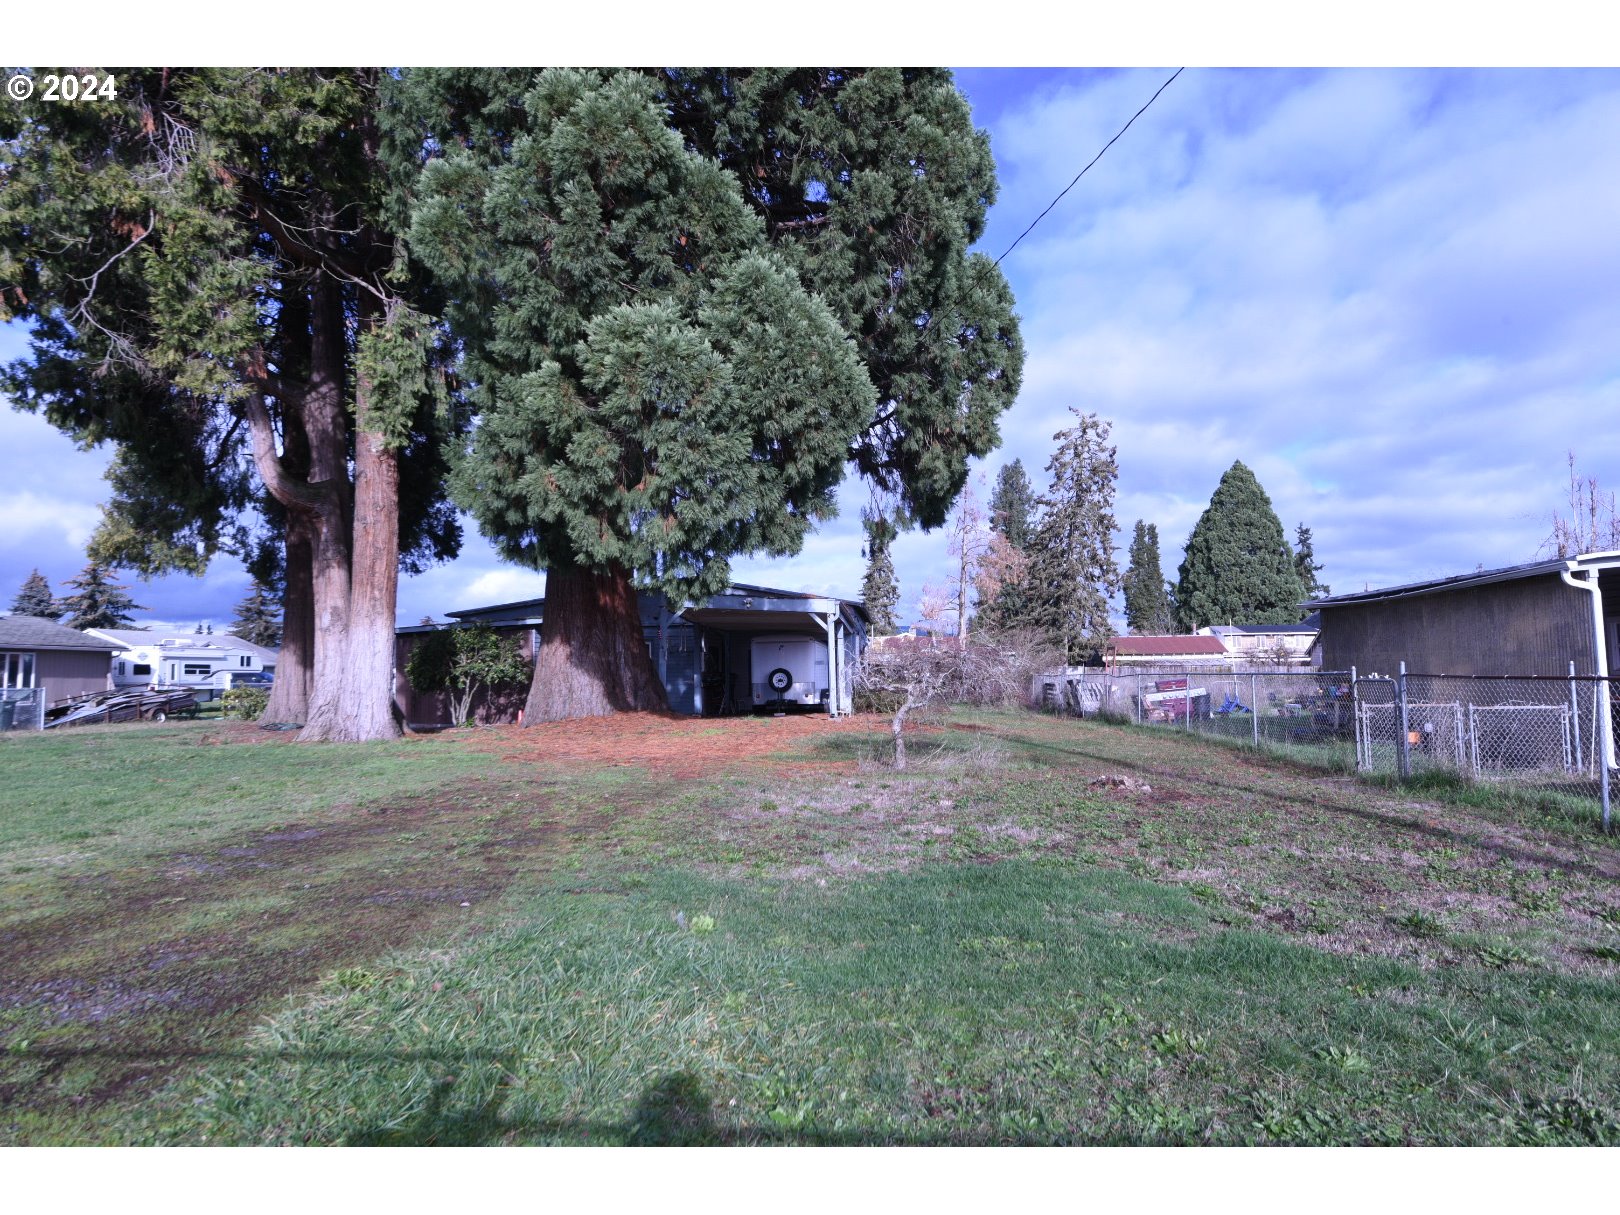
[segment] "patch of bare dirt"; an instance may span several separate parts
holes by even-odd
[[[582,764],[598,768],[639,767],[681,778],[695,778],[770,760],[779,770],[800,766],[771,757],[802,748],[816,740],[835,737],[880,738],[887,733],[887,720],[865,715],[834,719],[822,714],[792,714],[779,717],[698,718],[648,713],[629,713],[606,717],[526,726],[504,725],[483,728],[468,735],[466,745],[516,764]],[[850,766],[819,758],[812,763],[817,771]]]
[[[457,803],[440,796],[371,807],[344,821],[257,831],[151,860],[138,868],[65,877],[61,890],[68,912],[35,920],[0,939],[0,1014],[10,1009],[38,1028],[22,1055],[0,1057],[0,1107],[73,1108],[151,1090],[203,1042],[236,1035],[283,996],[344,965],[365,962],[432,932],[475,923],[475,909],[499,896],[514,880],[548,870],[578,842],[639,805],[601,806],[563,818],[536,800],[536,790],[490,784],[478,787],[485,800]],[[93,1068],[92,1080],[59,1094],[50,1079],[68,1065]]]

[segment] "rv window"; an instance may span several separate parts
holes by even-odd
[[[187,676],[206,676],[212,674],[212,668],[209,664],[203,663],[188,663],[183,665],[183,674]]]
[[[252,659],[250,655],[244,655],[240,657],[239,665],[244,668],[250,667],[252,663]]]
[[[131,674],[135,676],[150,676],[152,672],[151,664],[145,663],[135,663],[132,667]]]
[[[125,675],[126,671],[126,665],[124,661],[119,661],[116,665],[116,671],[119,676]]]

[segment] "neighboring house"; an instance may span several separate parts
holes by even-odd
[[[1603,552],[1538,562],[1317,600],[1306,606],[1319,610],[1321,621],[1321,664],[1325,669],[1394,675],[1403,661],[1410,672],[1426,674],[1565,676],[1572,661],[1578,675],[1606,675],[1616,670],[1620,656],[1620,552]]]
[[[1235,664],[1309,665],[1312,661],[1320,630],[1320,613],[1313,613],[1299,624],[1234,624],[1206,626],[1197,630],[1197,634],[1219,638],[1225,646],[1230,660]]]
[[[867,645],[869,622],[862,602],[747,584],[731,584],[723,593],[681,610],[674,610],[660,594],[644,593],[639,596],[644,638],[673,712],[709,716],[748,712],[760,700],[768,671],[753,671],[752,640],[765,635],[794,636],[820,641],[827,647],[831,669],[841,676],[814,693],[832,715],[851,712],[853,666]],[[421,695],[411,688],[403,673],[416,637],[437,628],[481,623],[513,637],[524,657],[533,662],[543,635],[544,598],[450,612],[454,625],[411,625],[396,630],[395,698],[407,722],[415,727],[449,724],[448,700],[441,695]],[[477,720],[512,720],[516,705],[488,702],[474,706]]]
[[[274,671],[276,653],[228,634],[205,634],[128,629],[88,629],[86,634],[118,645],[113,662],[113,685],[120,688],[153,686],[224,690],[243,676],[257,676]]]
[[[1189,635],[1129,635],[1110,638],[1102,647],[1104,666],[1111,670],[1152,665],[1161,667],[1178,664],[1210,665],[1227,663],[1228,650],[1219,637],[1193,634]]]
[[[109,690],[113,644],[42,618],[14,615],[0,618],[0,701],[0,728],[42,725],[44,707],[75,696]]]

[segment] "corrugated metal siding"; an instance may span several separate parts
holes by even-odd
[[[1467,675],[1564,675],[1572,659],[1579,674],[1595,673],[1591,609],[1587,593],[1566,586],[1554,575],[1491,584],[1465,590],[1433,593],[1385,602],[1322,608],[1322,664],[1325,669],[1345,670],[1354,665],[1360,673],[1394,673],[1404,659],[1410,672]]]
[[[112,658],[108,651],[56,651],[36,650],[36,686],[45,689],[47,703],[86,693],[107,691]]]

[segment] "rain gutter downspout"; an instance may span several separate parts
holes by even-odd
[[[1579,581],[1573,577],[1576,567],[1575,562],[1568,562],[1565,570],[1560,571],[1560,577],[1565,584],[1589,593],[1591,597],[1596,668],[1596,673],[1603,682],[1599,683],[1600,715],[1604,759],[1602,776],[1604,808],[1607,813],[1609,799],[1609,769],[1615,766],[1614,747],[1608,679],[1609,674],[1605,644],[1600,590],[1596,570],[1587,570],[1588,577]]]

